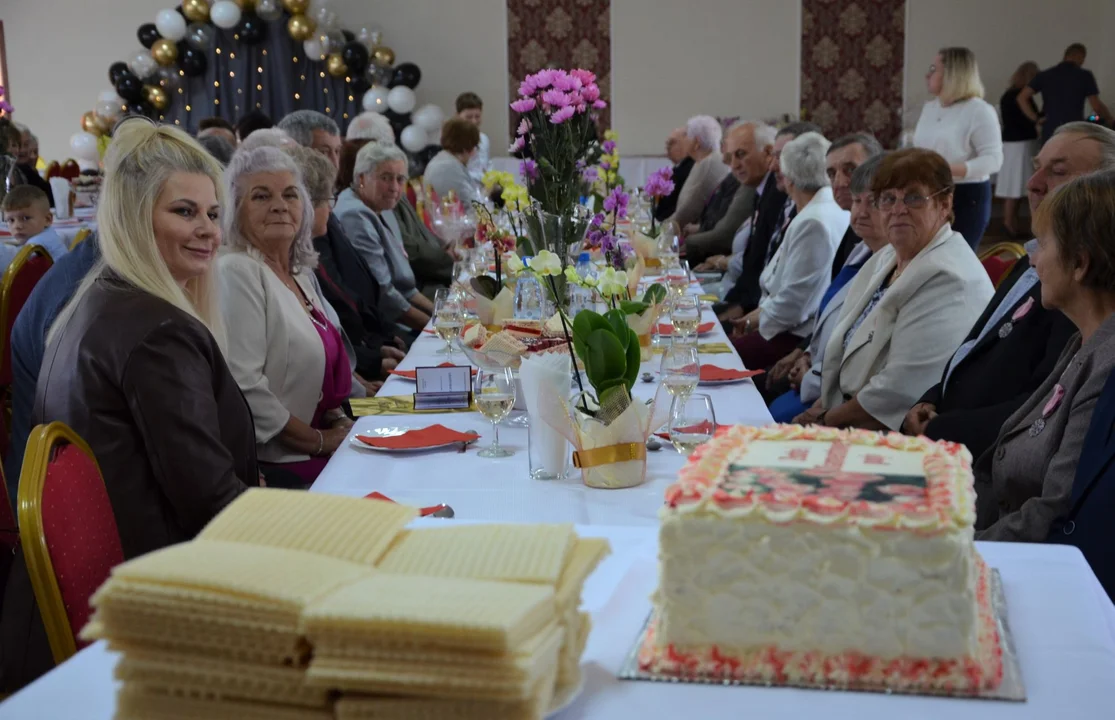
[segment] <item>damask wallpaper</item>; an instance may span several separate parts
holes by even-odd
[[[600,123],[603,128],[610,128],[611,0],[507,0],[509,95],[512,99],[517,97],[519,85],[526,75],[550,66],[564,69],[583,68],[596,73],[603,100],[609,103],[609,108],[600,112]],[[519,121],[511,111],[509,126],[513,133]]]
[[[906,0],[802,0],[801,110],[803,119],[818,123],[830,139],[846,133],[865,130],[872,133],[887,147],[895,147],[901,133],[902,116]]]

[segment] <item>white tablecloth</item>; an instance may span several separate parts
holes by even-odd
[[[1115,699],[1115,612],[1079,551],[1065,546],[979,543],[979,549],[991,566],[1000,569],[1006,595],[1009,621],[1018,647],[1028,699],[1025,703],[779,689],[634,682],[615,678],[650,609],[649,595],[656,585],[657,532],[651,528],[612,528],[578,527],[580,534],[608,537],[614,552],[587,582],[583,597],[585,609],[593,615],[593,628],[583,660],[586,687],[578,700],[558,717],[562,720],[675,720],[682,717],[703,720],[751,718],[766,720],[811,718],[829,720],[1005,720],[1112,717]],[[111,720],[115,706],[112,673],[116,657],[99,642],[0,705],[0,720]]]
[[[645,183],[650,174],[664,167],[673,165],[668,158],[661,156],[621,156],[619,173],[625,180],[627,187],[642,187]],[[491,159],[492,169],[508,172],[517,177],[521,184],[523,180],[519,172],[520,159],[508,157],[497,157]]]
[[[500,425],[500,443],[516,453],[505,459],[480,459],[475,448],[490,442],[492,427],[478,412],[364,417],[358,421],[349,437],[380,427],[423,427],[437,423],[462,431],[475,430],[483,437],[463,455],[451,449],[432,453],[391,455],[342,445],[314,484],[312,491],[361,496],[378,491],[397,501],[423,507],[445,502],[453,508],[457,517],[470,520],[553,522],[568,522],[605,525],[657,525],[657,512],[663,501],[665,487],[672,483],[685,459],[666,442],[658,452],[648,452],[647,482],[639,487],[621,490],[589,489],[581,483],[579,471],[573,469],[568,480],[549,482],[531,480],[528,473],[527,430]],[[719,424],[764,425],[772,419],[752,380],[732,384],[698,387],[697,392],[711,395]],[[399,369],[436,365],[448,359],[437,353],[445,343],[423,332]],[[382,396],[413,394],[416,383],[392,376],[378,394]],[[701,355],[701,362],[739,370],[744,366],[735,352],[728,354]],[[700,343],[729,342],[711,310],[706,310],[702,320],[715,323],[714,331],[700,338]],[[637,382],[632,392],[640,399],[651,399],[658,384]],[[657,355],[641,369],[657,371],[661,356]],[[468,362],[458,350],[454,362]]]

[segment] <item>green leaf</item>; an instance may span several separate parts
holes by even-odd
[[[628,330],[628,341],[626,352],[625,384],[629,392],[638,378],[641,362],[641,349],[638,337],[634,330]]]
[[[500,286],[494,277],[487,275],[471,278],[470,283],[471,287],[484,297],[490,299],[494,299],[500,290]]]
[[[622,301],[620,304],[620,310],[626,315],[640,315],[650,307],[647,303],[636,301]]]
[[[605,312],[604,317],[609,323],[617,338],[621,340],[626,337],[626,332],[628,328],[625,313],[617,309],[613,309]]]
[[[659,283],[654,283],[646,291],[643,298],[643,302],[652,305],[659,304],[665,300],[667,293],[666,287]]]
[[[626,358],[623,346],[611,330],[597,329],[588,336],[587,340],[589,363],[593,369],[589,377],[594,388],[600,389],[611,381],[624,380],[626,372]]]
[[[581,310],[573,321],[572,328],[574,350],[586,365],[586,375],[588,365],[591,361],[589,357],[589,351],[587,343],[587,339],[592,332],[597,329],[610,329],[610,324],[600,315],[590,310]]]

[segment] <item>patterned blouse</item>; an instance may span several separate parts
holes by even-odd
[[[843,349],[846,351],[847,346],[851,339],[873,309],[879,303],[886,293],[892,275],[888,275],[878,289],[874,293],[862,312],[845,334],[843,340]]]

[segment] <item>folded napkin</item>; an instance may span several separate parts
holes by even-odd
[[[673,328],[672,325],[666,324],[658,324],[658,334],[661,336],[668,336],[672,335]],[[700,323],[697,330],[698,334],[704,334],[709,332],[715,328],[715,322]]]
[[[716,381],[739,380],[750,378],[765,373],[764,369],[750,370],[739,370],[722,368],[714,365],[702,364],[700,370],[700,381]]]
[[[419,517],[427,517],[447,507],[447,506],[443,504],[427,507],[419,509]],[[365,499],[372,499],[391,503],[395,503],[395,501],[388,497],[377,491],[364,496]]]
[[[356,435],[357,440],[367,445],[378,448],[403,450],[428,448],[441,446],[459,442],[470,442],[480,438],[479,434],[474,432],[464,433],[456,431],[439,424],[428,427],[409,431],[401,435],[390,437],[380,437]]]
[[[714,294],[703,294],[698,297],[701,302],[719,302],[719,297]]]
[[[706,422],[697,425],[679,428],[675,429],[681,432],[688,433],[707,432],[710,423]],[[656,437],[666,440],[670,440],[670,433],[666,431],[654,433]],[[713,434],[722,428],[729,427],[728,425],[719,424],[713,429]]]
[[[735,352],[733,348],[729,343],[718,342],[714,343],[699,343],[698,348],[699,354],[726,354]],[[661,354],[665,348],[657,347],[653,349],[656,354]]]
[[[414,410],[414,395],[387,396],[379,396],[371,398],[353,399],[349,401],[353,415],[357,417],[390,415],[471,412],[472,408],[466,409],[462,408],[449,410],[445,409],[419,410]]]
[[[416,380],[417,369],[413,369],[409,370],[393,370],[389,371],[389,374],[405,378],[411,380]],[[446,362],[438,365],[437,367],[456,367],[456,365],[450,362]],[[478,372],[476,368],[472,368],[472,374],[475,376]]]

